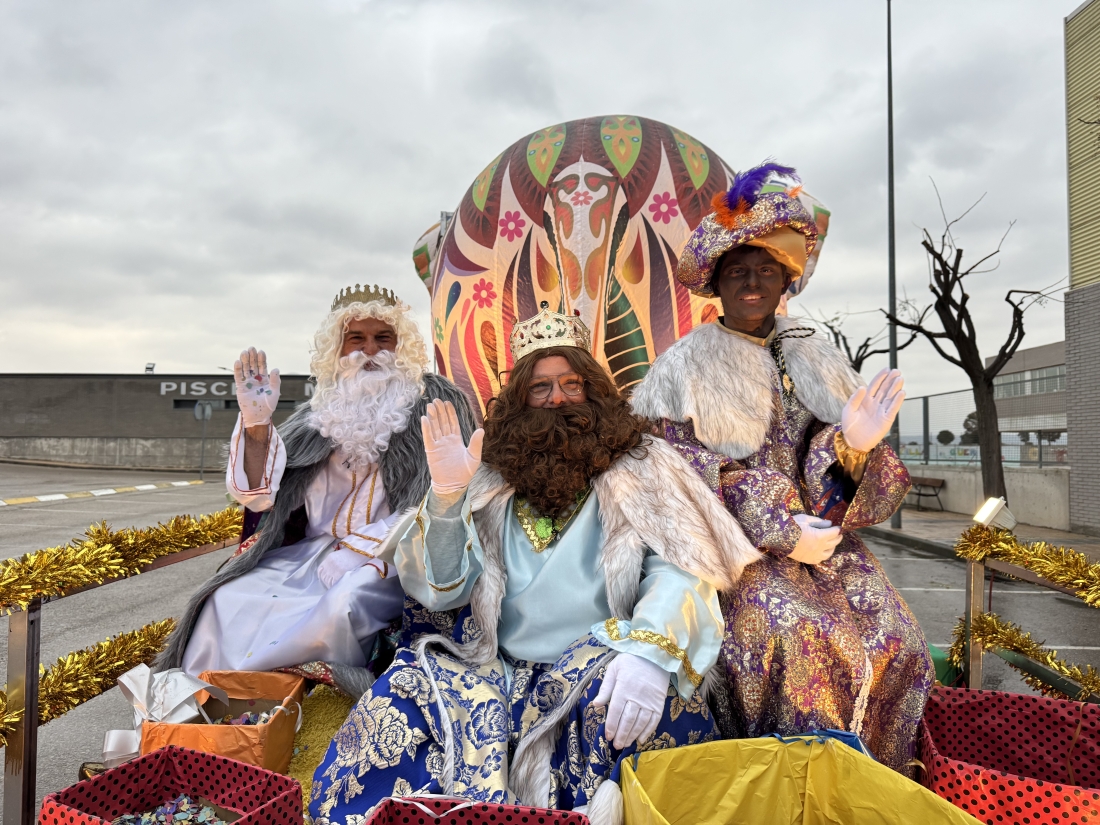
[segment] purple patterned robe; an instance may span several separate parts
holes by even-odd
[[[664,438],[678,448],[738,519],[745,533],[766,555],[744,571],[736,591],[721,596],[727,631],[717,666],[725,670],[728,693],[717,698],[718,722],[725,737],[751,737],[777,733],[788,735],[819,729],[857,730],[872,753],[883,763],[901,772],[912,757],[916,731],[935,674],[923,633],[912,613],[854,530],[886,520],[901,503],[910,486],[908,473],[894,452],[883,442],[869,455],[860,484],[844,476],[837,461],[833,440],[840,427],[819,422],[794,396],[785,404],[777,386],[772,394],[776,413],[763,445],[756,453],[740,461],[708,450],[696,437],[692,422],[661,421]],[[787,558],[801,534],[792,516],[801,512],[825,518],[842,527],[844,536],[832,558],[814,568]]]

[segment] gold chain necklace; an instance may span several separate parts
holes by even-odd
[[[568,511],[556,517],[538,515],[530,503],[524,498],[516,496],[513,501],[513,511],[522,528],[532,544],[534,552],[541,553],[560,535],[585,502],[591,491],[590,485],[577,494],[575,503]]]

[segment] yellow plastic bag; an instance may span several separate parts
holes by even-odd
[[[759,822],[780,825],[892,825],[899,823],[961,825],[974,825],[979,821],[914,782],[835,740],[806,738],[786,743],[772,737],[722,741],[643,753],[636,759],[623,760],[621,781],[624,803],[625,825],[664,825],[727,824]]]

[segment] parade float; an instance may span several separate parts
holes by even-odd
[[[1100,684],[1094,671],[1069,665],[1018,629],[979,609],[986,573],[1009,575],[1071,594],[1087,606],[1100,607],[1100,566],[1069,549],[1019,543],[1008,528],[979,524],[962,537],[956,550],[968,565],[967,612],[928,706],[913,781],[876,763],[850,734],[732,740],[640,754],[619,766],[626,824],[678,822],[958,822],[1079,823],[1100,821]],[[674,127],[640,117],[609,115],[557,124],[524,136],[491,160],[465,192],[456,210],[448,212],[415,243],[414,263],[432,301],[431,335],[436,365],[484,409],[512,368],[507,343],[516,320],[533,316],[543,300],[561,313],[579,315],[593,333],[593,352],[626,390],[641,380],[653,359],[692,328],[717,319],[717,303],[692,296],[673,277],[682,246],[732,178],[731,168],[707,146]],[[301,822],[314,767],[354,701],[325,685],[302,685],[274,673],[276,685],[230,678],[224,718],[175,723],[144,714],[136,726],[139,755],[114,765],[84,766],[80,782],[45,799],[39,822]],[[172,629],[170,618],[62,658],[40,672],[38,642],[45,603],[234,544],[241,533],[239,509],[200,518],[181,517],[151,530],[94,529],[71,543],[0,563],[0,604],[9,616],[9,681],[0,698],[0,734],[6,747],[5,822],[34,821],[37,728],[115,685],[123,676],[151,661]],[[586,821],[580,814],[429,798],[387,799],[362,816],[362,824],[391,822]],[[1024,671],[1043,696],[981,691],[982,646]],[[830,213],[806,193],[798,195],[825,237]],[[205,735],[213,721],[256,729]],[[821,248],[820,242],[797,289],[804,290]],[[204,673],[211,688],[229,684],[219,676]],[[199,692],[187,697],[202,705],[217,699]],[[264,710],[249,712],[249,688]]]

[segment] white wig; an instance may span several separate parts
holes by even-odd
[[[311,358],[310,371],[317,383],[317,388],[310,400],[313,410],[321,408],[336,386],[340,370],[340,352],[348,324],[353,321],[368,318],[381,320],[394,328],[397,335],[396,368],[420,386],[429,364],[425,343],[417,326],[410,316],[410,307],[399,300],[395,307],[378,300],[365,303],[356,302],[332,311],[326,318],[315,335]]]

